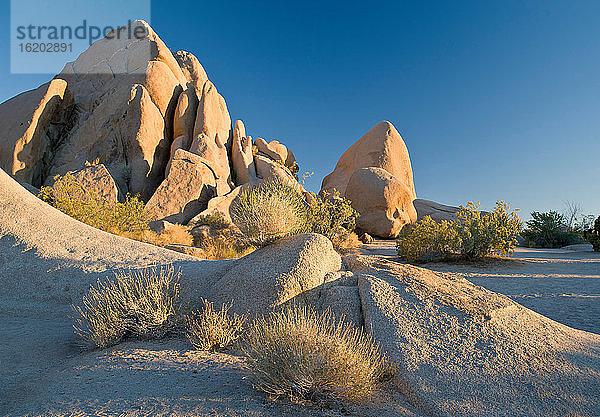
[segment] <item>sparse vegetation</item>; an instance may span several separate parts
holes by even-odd
[[[84,189],[70,172],[62,176],[54,176],[55,184],[51,187],[42,187],[39,194],[40,198],[64,213],[78,220],[91,226],[114,234],[125,235],[138,238],[147,230],[150,217],[144,207],[144,203],[136,196],[127,196],[124,203],[113,203],[105,201],[97,193]]]
[[[356,225],[356,221],[358,214],[352,207],[350,201],[340,196],[339,192],[336,191],[332,193],[324,192],[320,195],[312,195],[312,198],[308,199],[307,218],[307,228],[310,232],[323,234],[333,241],[341,233],[354,230]]]
[[[245,340],[244,351],[247,358],[247,368],[252,376],[256,387],[276,397],[286,397],[294,401],[304,401],[345,400],[355,402],[361,402],[370,398],[376,385],[381,382],[391,369],[388,365],[378,346],[370,336],[341,320],[337,321],[330,312],[319,314],[309,308],[292,306],[255,320],[250,326]]]
[[[534,211],[531,214],[532,219],[526,222],[527,227],[522,234],[526,242],[526,245],[530,247],[549,248],[559,248],[565,246],[584,242],[579,233],[569,228],[565,220],[564,216],[555,211],[543,212]],[[573,224],[573,219],[568,220]]]
[[[587,241],[593,245],[594,251],[600,252],[600,215],[594,222],[593,227],[590,227],[584,232],[584,236]]]
[[[177,304],[179,291],[179,279],[180,273],[171,268],[156,270],[144,270],[128,273],[118,273],[114,280],[98,281],[96,286],[92,287],[79,306],[73,306],[76,315],[74,327],[75,331],[83,340],[101,348],[112,346],[128,336],[144,338],[159,338],[175,327],[178,310]]]
[[[480,212],[479,205],[471,202],[466,206],[461,206],[457,215],[458,221],[448,221],[436,222],[428,216],[416,224],[407,228],[401,234],[397,242],[398,254],[408,262],[426,262],[454,258],[471,259],[478,259],[491,255],[510,255],[516,247],[516,237],[521,228],[521,222],[515,211],[510,212],[509,206],[505,202],[499,201],[493,211],[488,213]]]
[[[250,242],[257,246],[263,246],[283,237],[303,232],[306,222],[306,212],[304,199],[295,188],[279,179],[273,179],[248,190],[242,190],[231,207],[232,220]]]
[[[186,319],[187,331],[186,333],[189,340],[196,349],[210,351],[223,349],[232,345],[239,337],[247,317],[234,314],[229,314],[230,305],[222,305],[220,309],[216,310],[211,302],[202,299],[203,306],[199,311],[191,313]]]

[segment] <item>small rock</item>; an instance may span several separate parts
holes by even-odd
[[[372,236],[367,233],[364,233],[360,238],[359,240],[363,243],[365,244],[369,244],[373,243],[374,239]]]

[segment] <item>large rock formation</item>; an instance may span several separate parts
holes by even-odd
[[[164,219],[170,222],[186,223],[198,213],[206,208],[210,199],[216,195],[217,183],[217,177],[210,163],[201,157],[179,148],[174,154],[168,175],[158,188],[146,206],[156,219]]]
[[[357,223],[357,228],[385,238],[392,238],[397,237],[403,227],[408,224],[413,223],[417,220],[417,214],[412,203],[412,192],[405,183],[382,168],[362,168],[355,171],[351,176],[347,186],[345,195],[352,203],[352,207],[360,213]]]
[[[196,169],[181,169],[183,160],[176,156],[179,150],[190,152],[201,158],[215,175],[214,196],[226,196],[233,188],[247,183],[256,184],[259,178],[282,177],[301,189],[294,176],[295,158],[279,141],[264,142],[266,154],[261,154],[261,175],[257,175],[252,139],[246,134],[241,121],[236,122],[235,135],[225,100],[218,92],[196,57],[189,52],[179,51],[173,54],[144,21],[133,21],[129,29],[134,33],[143,31],[141,39],[113,35],[95,42],[73,62],[66,64],[63,70],[55,79],[35,90],[24,93],[0,105],[0,116],[3,128],[0,134],[0,167],[23,183],[39,186],[51,184],[54,176],[84,169],[87,163],[92,161],[104,165],[122,193],[139,194],[144,201],[152,201],[151,207],[161,216],[185,222],[206,208],[208,193],[197,194],[197,177],[191,178]],[[202,183],[213,188],[212,180],[204,179]],[[175,163],[179,166],[178,173],[170,174]]]
[[[358,226],[365,232],[383,237],[396,237],[405,224],[416,221],[416,213],[412,202],[416,197],[414,186],[412,169],[407,148],[399,133],[390,122],[384,121],[377,124],[342,154],[333,172],[324,178],[320,192],[332,193],[336,191],[351,201],[353,207],[359,212]],[[368,168],[377,168],[374,172]]]

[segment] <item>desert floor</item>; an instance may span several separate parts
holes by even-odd
[[[315,416],[423,416],[406,401],[404,396],[392,387],[376,394],[375,403],[367,407],[333,405],[323,408],[312,406],[306,407],[281,400],[277,401],[269,399],[261,392],[254,389],[242,368],[242,357],[235,353],[211,353],[195,351],[184,337],[174,337],[156,341],[128,341],[106,350],[86,350],[79,346],[72,330],[69,307],[63,303],[18,301],[0,297],[0,382],[0,416],[183,416],[286,416],[290,417]]]
[[[492,291],[505,294],[520,304],[554,320],[574,328],[600,334],[600,252],[580,252],[557,249],[532,249],[518,247],[511,259],[494,259],[486,262],[470,263],[430,263],[421,266],[436,271],[458,273],[476,285],[480,285]],[[395,245],[395,241],[377,241],[370,245],[365,245],[363,251],[367,253],[379,255],[391,260],[397,260]]]

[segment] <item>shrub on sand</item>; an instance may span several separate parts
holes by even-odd
[[[144,231],[138,239],[138,240],[158,246],[164,246],[172,244],[184,245],[189,246],[193,245],[193,237],[189,231],[189,227],[178,224],[174,224],[159,233],[149,230]]]
[[[178,310],[177,303],[179,291],[179,279],[180,273],[171,268],[156,270],[145,270],[128,273],[118,273],[114,280],[100,281],[84,297],[80,306],[73,306],[76,315],[74,327],[75,331],[83,340],[101,348],[112,346],[128,336],[144,338],[160,338],[175,327],[176,323]]]
[[[398,255],[409,262],[426,262],[451,258],[459,258],[471,260],[483,258],[490,255],[510,255],[516,247],[516,237],[521,229],[521,222],[515,211],[510,212],[507,204],[499,200],[493,211],[488,213],[480,212],[478,204],[470,203],[466,206],[461,206],[457,215],[458,221],[443,221],[438,223],[427,216],[417,223],[406,228],[401,234],[397,241]]]
[[[222,305],[220,310],[216,310],[211,302],[203,300],[203,306],[199,311],[193,312],[186,318],[187,336],[191,343],[196,349],[210,351],[223,349],[232,345],[239,337],[247,316],[241,316],[234,313],[229,315],[230,305]]]
[[[232,219],[234,223],[251,243],[257,246],[263,246],[284,237],[302,232],[306,224],[305,201],[295,188],[279,179],[273,179],[248,190],[242,190],[233,203],[231,209]]]
[[[399,255],[408,262],[425,262],[435,260],[442,260],[448,256],[459,252],[460,248],[460,244],[457,231],[454,224],[445,220],[438,222],[434,221],[430,216],[426,216],[415,224],[405,227],[401,232],[400,236],[397,241],[397,247]]]
[[[330,312],[319,314],[308,308],[291,306],[256,320],[249,326],[243,350],[247,359],[246,366],[252,377],[257,388],[277,397],[285,396],[295,401],[311,401],[316,402],[334,400],[361,402],[370,398],[375,387],[389,370],[377,344],[366,334],[341,320],[337,321]]]

